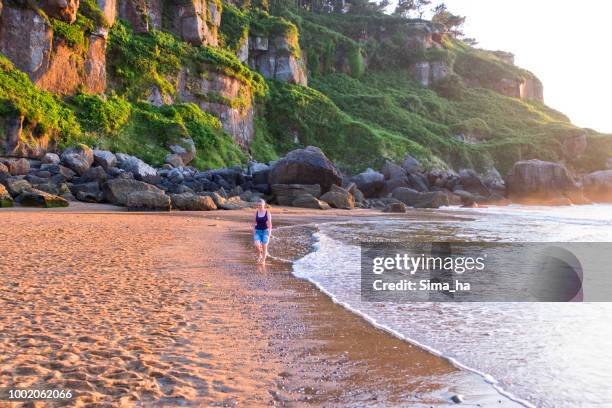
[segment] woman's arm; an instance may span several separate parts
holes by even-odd
[[[267,225],[270,232],[271,234],[272,228],[272,217],[270,211],[268,211],[268,216]]]

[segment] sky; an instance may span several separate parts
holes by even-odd
[[[546,104],[564,113],[578,126],[591,128],[601,132],[612,133],[612,57],[610,23],[612,12],[612,3],[605,0],[583,0],[579,1],[555,0],[444,0],[450,12],[468,17],[463,29],[467,37],[475,38],[480,48],[509,51],[515,54],[515,64],[529,70],[542,80],[544,87],[544,96]],[[433,5],[440,3],[434,0]]]

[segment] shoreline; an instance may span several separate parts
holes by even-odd
[[[13,214],[4,224],[26,225],[34,220],[47,234],[55,242],[69,241],[65,245],[82,242],[80,250],[96,250],[101,263],[110,255],[120,266],[110,265],[110,271],[79,269],[84,259],[72,257],[70,273],[76,274],[79,282],[86,278],[102,286],[86,285],[85,295],[98,302],[103,294],[100,289],[114,291],[115,296],[105,297],[109,306],[118,306],[117,312],[96,313],[86,308],[82,318],[94,321],[99,330],[112,332],[109,342],[98,340],[88,343],[78,335],[84,328],[66,323],[63,327],[71,342],[58,341],[60,322],[36,321],[22,330],[4,328],[1,344],[18,344],[0,364],[0,384],[4,386],[56,379],[58,383],[83,387],[84,403],[115,402],[118,387],[113,376],[124,378],[122,400],[125,404],[169,405],[222,403],[226,405],[304,404],[319,406],[453,406],[448,397],[454,394],[464,394],[467,402],[483,405],[511,406],[479,378],[458,369],[448,361],[374,327],[364,319],[338,305],[308,282],[292,275],[290,265],[272,260],[264,271],[256,266],[250,245],[250,210],[218,213],[132,213],[84,206],[70,211],[0,211],[0,217]],[[324,214],[312,210],[274,208],[275,226],[291,226],[364,217],[389,216],[378,212],[334,210]],[[71,344],[72,350],[66,351],[80,369],[65,364],[54,369],[43,362],[23,362],[24,356],[46,343]],[[142,329],[140,336],[133,336],[118,325],[131,304],[127,299],[150,305],[147,312],[158,309],[149,321],[133,322],[132,333]],[[52,303],[51,311],[72,317],[75,309],[83,310],[90,301],[73,297],[59,306]],[[23,293],[10,303],[2,302],[8,316],[15,315],[14,308],[26,298],[28,302],[45,307],[50,300]],[[13,268],[0,280],[0,286],[9,288],[17,277]],[[106,355],[114,363],[100,367],[92,356],[106,351]],[[58,290],[58,282],[37,281],[37,290]],[[123,232],[110,248],[104,239],[120,227]],[[152,290],[162,293],[167,303],[157,304],[156,299],[141,292]],[[22,270],[19,275],[21,280],[36,279],[35,271]],[[46,340],[35,337],[33,329],[52,332]],[[67,297],[73,289],[59,284],[60,292]],[[80,228],[85,228],[91,239],[84,243]],[[159,312],[173,317],[169,320],[156,320]],[[48,266],[47,254],[35,254]],[[113,254],[114,249],[123,248],[128,253]],[[56,267],[62,267],[62,259],[55,259]],[[280,243],[273,242],[272,254]],[[61,226],[67,223],[75,232]],[[11,248],[4,248],[3,258]],[[29,375],[15,375],[22,370]],[[109,276],[114,285],[107,286]],[[128,274],[133,278],[122,282]],[[424,216],[420,211],[414,219]],[[50,214],[62,214],[60,219]]]

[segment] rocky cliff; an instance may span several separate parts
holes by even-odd
[[[370,12],[308,11],[284,0],[276,3],[222,2],[215,0],[1,0],[0,5],[0,132],[0,146],[8,156],[42,157],[45,152],[83,142],[93,146],[135,154],[153,163],[192,164],[198,167],[235,164],[250,156],[268,162],[293,149],[308,145],[318,146],[345,172],[358,172],[369,166],[381,166],[386,159],[399,160],[408,153],[418,158],[425,167],[444,170],[468,167],[487,174],[505,173],[518,160],[538,159],[565,162],[571,171],[586,172],[603,169],[612,152],[610,137],[573,126],[566,117],[543,104],[543,85],[534,74],[515,65],[512,53],[475,49],[436,24]],[[182,143],[195,149],[187,160],[170,147]]]

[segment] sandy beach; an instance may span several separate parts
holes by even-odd
[[[64,210],[9,210],[0,212],[4,241],[0,249],[0,387],[71,389],[77,397],[65,402],[20,403],[0,401],[0,406],[247,406],[452,406],[448,398],[458,392],[481,406],[512,406],[474,376],[459,370],[446,361],[370,326],[366,321],[340,307],[307,282],[291,276],[291,264],[272,259],[266,267],[257,267],[250,243],[251,211],[147,213],[128,213],[109,206],[78,205]],[[275,208],[274,221],[276,227],[358,217],[381,216],[364,210],[316,212],[310,210]],[[296,258],[310,249],[309,227],[277,229],[270,253],[279,258]],[[303,246],[288,248],[283,245],[283,234],[303,234]]]

